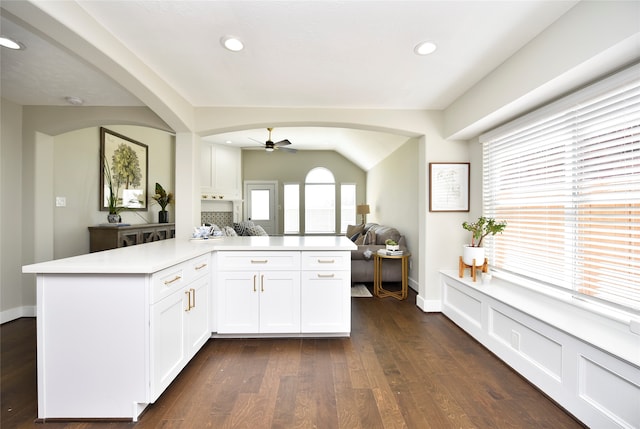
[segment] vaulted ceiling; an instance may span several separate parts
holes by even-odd
[[[68,27],[101,29],[112,39],[107,42],[118,44],[143,61],[154,75],[173,88],[190,106],[326,108],[407,109],[443,110],[575,5],[576,1],[335,1],[331,0],[299,1],[117,1],[67,0],[54,5],[61,11],[73,8],[74,20],[62,24]],[[27,48],[19,51],[1,50],[1,96],[22,105],[67,105],[66,96],[78,97],[88,106],[135,106],[144,104],[118,83],[118,77],[92,63],[84,52],[72,51],[25,9],[21,2],[2,0],[1,34],[16,39]],[[367,131],[306,127],[274,129],[274,140],[289,139],[298,150],[325,148],[339,151],[367,170],[406,141],[406,137]],[[265,128],[205,137],[220,143],[251,147],[268,136]],[[222,48],[221,37],[236,36],[244,43],[243,51],[233,52]],[[422,41],[432,42],[438,47],[433,54],[417,56],[413,48]]]

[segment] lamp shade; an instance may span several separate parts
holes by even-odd
[[[365,215],[370,213],[370,208],[368,204],[363,204],[365,205],[358,205],[356,209],[356,213],[361,215]]]

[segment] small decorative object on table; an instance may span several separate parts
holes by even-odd
[[[161,208],[161,210],[159,213],[159,223],[168,223],[169,219],[168,213],[166,209],[167,205],[173,202],[174,198],[172,193],[167,193],[164,189],[160,184],[156,182],[155,187],[155,193],[152,198]]]
[[[472,233],[471,245],[465,245],[463,251],[463,256],[460,256],[459,265],[459,277],[462,278],[466,268],[471,268],[471,273],[474,283],[476,280],[476,268],[480,268],[483,273],[488,272],[488,262],[484,250],[481,246],[484,238],[489,235],[495,235],[503,232],[507,225],[506,221],[497,221],[492,218],[487,218],[481,215],[476,222],[470,223],[465,221],[462,225],[464,229]]]
[[[399,251],[399,244],[395,241],[391,239],[387,239],[385,242],[386,250],[389,251]]]

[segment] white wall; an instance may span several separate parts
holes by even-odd
[[[414,290],[419,290],[419,278],[418,261],[420,260],[419,245],[420,240],[419,225],[420,214],[418,201],[419,167],[418,151],[419,139],[411,139],[367,172],[366,201],[370,206],[371,214],[367,216],[367,222],[372,222],[397,228],[402,235],[404,235],[411,254],[409,276],[409,284]]]
[[[0,201],[0,323],[24,316],[31,316],[35,314],[33,307],[26,309],[22,307],[23,297],[21,286],[21,273],[15,268],[21,266],[22,254],[22,242],[21,238],[22,222],[21,210],[22,200],[22,107],[6,100],[1,99],[0,150],[0,193],[2,197]]]
[[[66,207],[54,207],[54,259],[88,253],[89,249],[89,235],[87,227],[107,222],[107,212],[98,210],[99,204],[100,132],[99,127],[91,127],[62,134],[54,137],[53,168],[54,177],[53,184],[54,196],[66,197]],[[148,146],[149,164],[147,190],[149,197],[148,211],[121,212],[122,221],[130,224],[153,223],[158,221],[159,206],[150,199],[154,192],[156,182],[160,183],[167,191],[174,192],[174,138],[165,132],[147,127],[112,125],[107,128]],[[170,220],[174,218],[174,204],[168,206]]]

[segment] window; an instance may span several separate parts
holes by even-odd
[[[340,222],[340,232],[346,234],[347,226],[356,224],[356,184],[341,184],[341,196],[340,200],[341,202],[340,211],[341,215]]]
[[[298,234],[300,231],[300,208],[299,184],[284,184],[284,234]]]
[[[333,174],[326,168],[319,167],[311,170],[307,175],[305,182],[305,233],[335,233],[335,182]]]
[[[483,211],[486,216],[509,222],[505,233],[486,243],[487,255],[496,269],[522,276],[630,308],[640,309],[640,67],[636,66],[562,99],[483,136]]]

